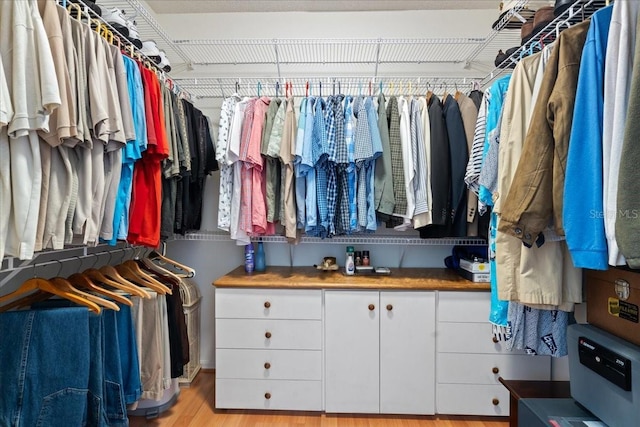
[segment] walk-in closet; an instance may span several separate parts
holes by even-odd
[[[640,71],[640,2],[633,0],[412,0],[339,2],[331,0],[0,0],[0,426],[369,426],[534,427],[546,425],[632,427],[640,421],[640,331],[638,327],[640,207],[636,177]]]

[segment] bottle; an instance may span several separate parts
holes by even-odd
[[[245,246],[245,271],[248,273],[252,273],[254,270],[254,252],[253,243],[250,243]]]
[[[357,266],[362,266],[362,259],[361,252],[359,251],[355,251],[354,256],[354,260],[356,268]]]
[[[346,252],[345,273],[347,275],[354,275],[355,271],[354,253],[354,249],[352,246],[348,246]]]
[[[362,265],[365,266],[370,266],[370,258],[369,251],[363,251],[362,261]]]
[[[264,272],[266,269],[266,264],[265,253],[263,243],[261,239],[258,243],[257,250],[255,256],[255,271],[260,272]]]

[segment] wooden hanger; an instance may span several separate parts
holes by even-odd
[[[143,289],[130,282],[123,278],[123,281],[119,281],[111,279],[103,274],[99,269],[91,268],[84,271],[83,274],[89,278],[94,281],[128,293],[132,295],[137,296],[144,298],[150,298],[150,295]]]
[[[172,294],[171,289],[151,276],[142,271],[135,261],[129,260],[115,267],[119,273],[123,275],[126,278],[133,281],[138,284],[149,288],[161,294]]]
[[[106,289],[99,286],[88,277],[81,273],[75,273],[68,277],[68,281],[78,289],[84,291],[92,291],[108,298],[126,305],[132,306],[132,302],[127,298],[122,295],[116,293],[112,291]],[[119,308],[116,304],[117,310],[119,310]]]
[[[170,265],[184,271],[186,273],[185,277],[190,278],[195,277],[195,270],[178,262],[163,255],[156,251],[149,252],[148,258],[152,260],[158,260],[160,265],[164,263],[170,264]]]
[[[137,261],[142,269],[162,276],[168,277],[179,283],[181,282],[181,278],[175,274],[165,269],[154,263],[149,258],[144,258]]]
[[[86,292],[77,288],[68,280],[64,278],[60,277],[55,277],[50,280],[56,285],[54,286],[69,290],[85,300],[96,303],[98,305],[104,308],[108,308],[119,312],[119,307],[113,302],[105,299],[96,295]]]
[[[98,314],[101,312],[100,306],[95,302],[87,298],[70,284],[59,284],[53,280],[48,280],[40,278],[32,278],[22,283],[18,289],[6,295],[0,297],[0,304],[10,300],[11,303],[1,306],[0,311],[5,311],[20,306],[29,299],[29,301],[34,298],[33,291],[40,291],[46,294],[58,296],[86,307],[90,310]],[[13,300],[23,294],[28,294],[26,297]]]

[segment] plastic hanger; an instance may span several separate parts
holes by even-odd
[[[379,83],[379,94],[381,94],[382,96],[383,92],[383,83],[381,80]]]

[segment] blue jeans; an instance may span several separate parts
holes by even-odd
[[[131,307],[119,303],[120,311],[116,312],[116,317],[122,377],[122,387],[126,404],[131,404],[139,400],[142,392],[140,373],[139,358],[137,347]]]
[[[0,383],[2,387],[0,394],[0,425],[7,426],[63,427],[87,425],[90,419],[98,419],[98,414],[90,414],[88,402],[95,399],[89,388],[90,347],[89,342],[89,314],[87,308],[61,308],[53,310],[35,310],[0,313]]]
[[[89,345],[88,387],[90,391],[90,397],[88,401],[88,413],[85,425],[98,427],[109,426],[129,426],[123,391],[122,369],[120,356],[121,352],[118,336],[117,312],[110,310],[103,310],[101,315],[89,314],[88,325]],[[63,307],[74,303],[63,300],[48,300],[33,306],[39,308],[51,308],[43,311],[56,311]],[[68,325],[65,331],[74,333],[77,328],[73,325]],[[76,424],[64,424],[69,426]],[[132,330],[130,334],[134,334]]]

